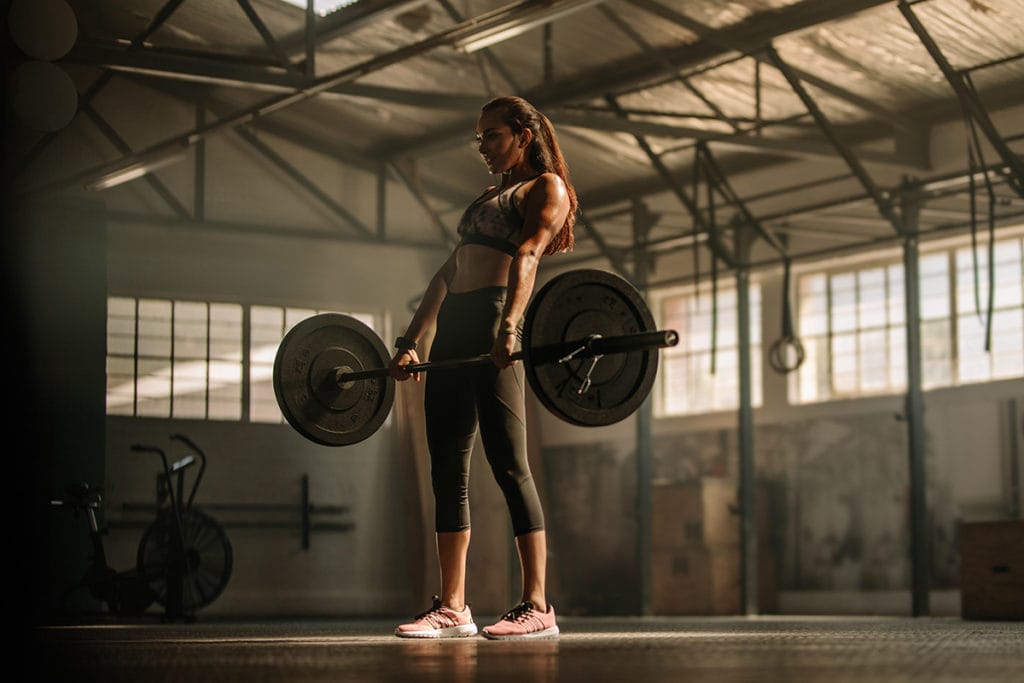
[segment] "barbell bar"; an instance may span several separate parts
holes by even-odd
[[[656,330],[653,319],[640,293],[623,278],[603,270],[581,269],[559,274],[537,291],[524,316],[521,350],[513,354],[513,359],[522,361],[531,389],[542,404],[558,418],[579,426],[600,426],[618,422],[636,410],[650,392],[658,367],[658,350],[679,343],[675,330]],[[338,313],[324,313],[305,319],[288,331],[276,353],[273,377],[275,395],[284,417],[299,433],[317,443],[330,446],[347,446],[369,437],[383,424],[393,405],[395,386],[389,372],[390,353],[380,337],[360,320]],[[403,366],[407,373],[472,367],[492,362],[488,354],[475,357],[429,361]]]
[[[571,359],[593,358],[616,353],[625,353],[673,346],[678,343],[678,333],[673,330],[659,330],[652,332],[646,332],[605,338],[599,335],[529,350],[535,364],[566,362]],[[413,373],[441,369],[455,369],[483,365],[492,362],[490,355],[481,355],[469,358],[427,361],[400,366],[406,373]],[[341,385],[348,382],[390,376],[390,369],[385,367],[356,371],[347,370],[345,366],[335,367],[337,384]],[[528,353],[522,350],[510,354],[513,361],[524,360]]]

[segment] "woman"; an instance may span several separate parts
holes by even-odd
[[[431,609],[396,629],[396,636],[425,638],[462,637],[478,633],[465,597],[465,569],[470,536],[468,489],[470,458],[478,425],[488,462],[508,504],[522,570],[522,600],[497,623],[482,630],[491,639],[552,638],[559,634],[553,607],[546,602],[545,585],[547,550],[542,507],[527,461],[523,365],[510,359],[519,338],[522,318],[533,290],[538,264],[542,255],[571,250],[577,201],[551,122],[521,97],[501,97],[488,102],[481,111],[476,130],[477,147],[490,173],[501,175],[500,185],[490,187],[467,208],[457,229],[462,240],[430,282],[406,332],[396,340],[396,352],[390,364],[391,376],[400,381],[420,378],[403,370],[404,365],[419,362],[416,345],[430,327],[437,324],[430,360],[471,357],[489,353],[494,364],[429,373],[425,389],[425,413],[436,514],[435,526],[442,587]]]

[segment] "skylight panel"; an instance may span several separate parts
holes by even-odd
[[[356,3],[359,0],[314,0],[314,13],[321,17],[323,17],[337,10]],[[282,0],[283,2],[305,10],[307,6],[307,0]]]

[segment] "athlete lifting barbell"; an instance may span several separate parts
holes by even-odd
[[[647,397],[657,372],[658,348],[676,343],[675,332],[655,330],[652,317],[638,292],[619,277],[597,270],[570,271],[550,280],[530,302],[540,257],[572,249],[577,200],[555,134],[549,120],[522,98],[503,97],[484,105],[477,123],[477,147],[491,174],[501,174],[501,184],[489,188],[467,208],[458,227],[462,240],[432,279],[405,333],[397,338],[392,358],[378,336],[358,320],[337,314],[316,315],[292,328],[284,338],[275,359],[274,388],[282,412],[293,428],[317,443],[340,446],[355,443],[373,434],[387,418],[394,400],[394,380],[419,379],[419,373],[430,369],[425,388],[425,418],[434,496],[441,589],[431,608],[394,630],[397,636],[420,638],[461,637],[477,633],[465,596],[465,571],[470,533],[468,490],[470,456],[478,429],[488,462],[508,504],[523,574],[522,600],[482,634],[492,639],[545,638],[559,634],[553,608],[547,603],[545,585],[547,546],[540,500],[526,458],[525,376],[539,400],[556,415],[576,425],[607,425],[629,416]],[[436,327],[429,363],[420,364],[416,346],[430,327]]]

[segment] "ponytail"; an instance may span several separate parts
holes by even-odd
[[[509,96],[496,98],[484,105],[483,112],[501,108],[506,123],[516,134],[527,128],[532,132],[532,139],[528,151],[530,163],[539,171],[553,173],[560,177],[565,187],[569,200],[569,212],[563,225],[552,239],[545,250],[544,255],[571,251],[574,245],[573,229],[576,221],[578,206],[577,196],[570,177],[568,166],[561,151],[553,126],[549,120],[531,104],[522,98]]]

